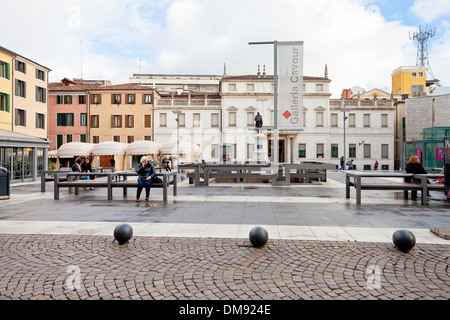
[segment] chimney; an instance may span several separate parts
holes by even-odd
[[[260,65],[258,65],[258,72],[257,73],[259,79],[261,76],[260,69]]]
[[[266,74],[265,65],[263,67],[263,78],[265,78]]]

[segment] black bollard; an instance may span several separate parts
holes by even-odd
[[[393,237],[392,237],[394,245],[401,251],[405,253],[406,253],[410,250],[415,246],[416,242],[415,236],[410,231],[401,229],[403,230],[398,230],[394,232]]]
[[[261,247],[267,243],[268,239],[268,234],[267,230],[259,226],[254,228],[250,231],[249,235],[249,239],[251,243],[252,243],[254,247]]]
[[[121,245],[126,243],[132,238],[133,234],[133,230],[131,226],[127,224],[119,224],[114,230],[114,236],[115,240],[117,240],[120,246]]]

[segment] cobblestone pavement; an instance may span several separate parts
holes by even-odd
[[[418,244],[408,253],[402,253],[389,243],[310,241],[292,240],[271,240],[262,248],[251,247],[247,239],[178,238],[160,237],[133,237],[127,245],[120,245],[108,236],[68,235],[12,235],[2,234],[0,238],[0,300],[15,299],[33,300],[44,299],[68,299],[72,300],[99,299],[190,299],[276,300],[287,299],[344,299],[348,300],[365,299],[433,299],[450,300],[449,245]]]

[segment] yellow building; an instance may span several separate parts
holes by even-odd
[[[426,68],[418,66],[401,66],[393,71],[392,75],[392,91],[394,95],[400,95],[407,94],[411,96],[422,96],[426,94]]]
[[[4,48],[0,47],[0,129],[8,130],[12,131],[12,100],[13,86],[12,73],[11,68],[13,59],[16,55],[14,53]]]

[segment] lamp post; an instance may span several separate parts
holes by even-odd
[[[177,106],[177,110],[173,111],[172,111],[175,115],[176,113],[177,131],[177,157],[176,155],[177,163],[177,172],[181,172],[179,170],[179,139],[180,141],[179,134],[179,114],[182,112],[179,110],[179,106]],[[183,92],[185,90],[181,89],[177,89],[178,90],[176,92],[179,97]]]
[[[346,121],[348,118],[346,115],[346,111],[348,111],[345,106],[345,103],[341,109],[344,113],[343,114],[343,137],[344,153],[343,157],[344,163],[344,169],[345,171],[346,161]]]

